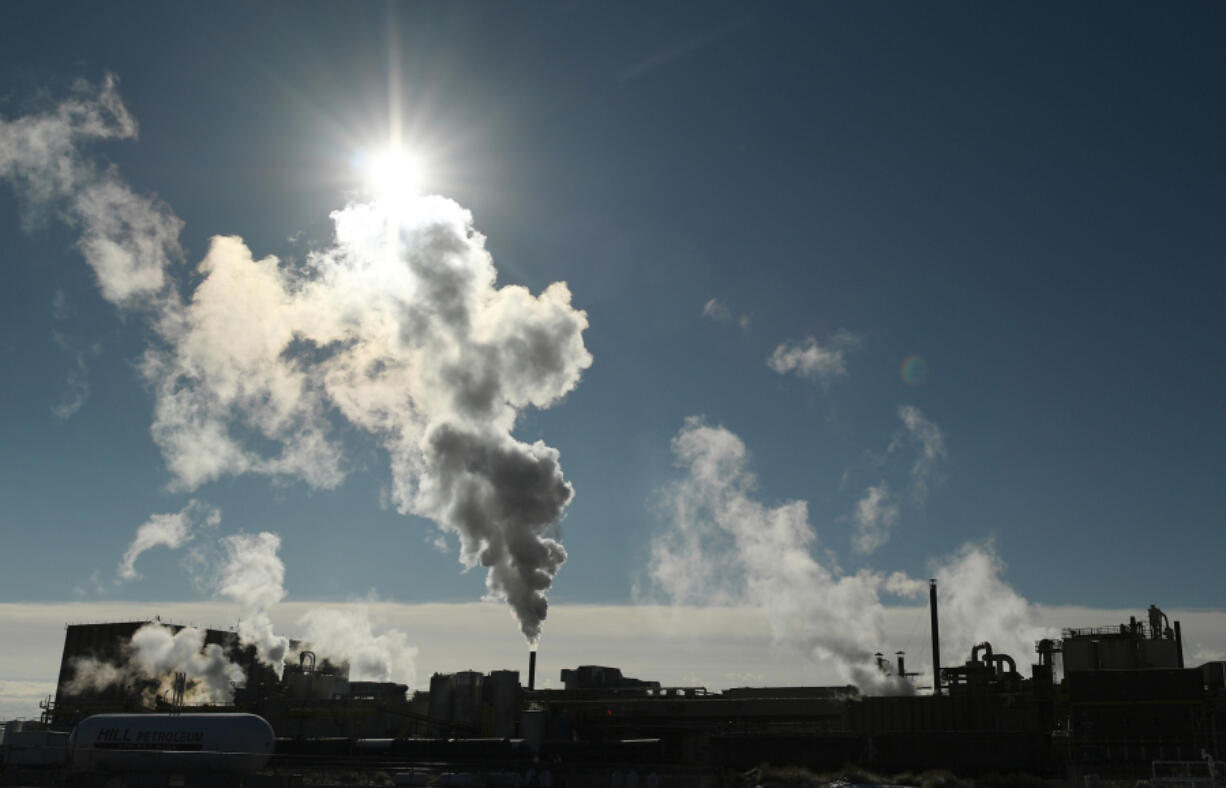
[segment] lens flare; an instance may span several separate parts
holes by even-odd
[[[912,355],[904,360],[900,368],[900,376],[904,383],[910,386],[918,386],[925,382],[926,378],[928,377],[929,369],[927,361],[921,355]]]

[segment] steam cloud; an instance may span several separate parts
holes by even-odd
[[[169,628],[152,622],[136,630],[127,646],[127,657],[120,666],[90,658],[79,658],[74,665],[74,677],[66,689],[73,694],[124,683],[149,685],[142,700],[151,705],[157,696],[164,696],[173,690],[173,673],[184,672],[189,680],[184,699],[188,702],[228,703],[233,697],[233,685],[244,682],[245,676],[241,667],[229,661],[219,644],[205,644],[205,631],[191,626],[175,632]]]
[[[193,499],[179,513],[153,514],[147,522],[140,526],[124,555],[117,571],[120,580],[130,580],[140,577],[135,568],[135,561],[145,552],[160,545],[175,550],[193,539],[195,530],[204,527],[216,527],[220,521],[220,511]]]
[[[1037,610],[1000,578],[1006,567],[990,541],[982,544],[969,543],[933,565],[934,576],[940,580],[940,622],[942,641],[942,662],[948,665],[966,660],[970,645],[984,641],[990,641],[995,653],[1007,653],[1016,657],[1019,665],[1023,663],[1022,657],[1033,653],[1035,642],[1041,638],[1057,636],[1058,630],[1042,626],[1038,622]]]
[[[683,477],[661,491],[669,527],[654,540],[648,572],[654,586],[676,604],[746,604],[760,607],[768,617],[777,643],[809,655],[818,665],[833,660],[845,679],[870,692],[908,693],[914,690],[906,680],[878,671],[872,654],[885,646],[883,593],[904,597],[919,597],[928,585],[901,572],[886,574],[865,570],[846,575],[829,558],[827,566],[813,556],[819,543],[804,501],[788,501],[771,508],[755,498],[757,482],[749,467],[749,453],[740,438],[725,428],[706,424],[701,418],[689,417],[671,445]],[[934,568],[942,584],[941,628],[951,653],[968,638],[991,639],[997,650],[1027,654],[1036,629],[1032,608],[1000,579],[1003,566],[990,546],[967,545]]]
[[[334,662],[343,661],[349,665],[349,675],[352,680],[396,681],[412,685],[416,680],[415,662],[418,649],[410,645],[403,632],[395,630],[377,633],[365,610],[319,608],[309,612],[300,620],[306,640],[314,651]]]
[[[497,287],[494,264],[467,211],[444,197],[352,204],[333,213],[335,244],[297,264],[254,256],[238,237],[215,237],[197,272],[201,281],[186,300],[177,290],[169,267],[182,256],[177,240],[182,223],[162,202],[134,194],[111,169],[98,169],[77,150],[84,141],[135,137],[136,124],[119,98],[113,76],[97,89],[81,84],[73,97],[46,113],[0,122],[0,175],[13,181],[31,212],[51,206],[81,231],[80,247],[106,299],[125,309],[147,313],[157,335],[139,364],[156,397],[151,431],[179,490],[191,490],[224,476],[251,473],[301,480],[316,488],[333,488],[345,478],[344,456],[335,428],[338,418],[374,436],[388,452],[394,500],[400,512],[426,516],[459,537],[463,565],[486,567],[488,596],[509,602],[525,636],[535,642],[547,609],[546,593],[567,555],[555,535],[573,490],[563,477],[557,451],[540,442],[522,443],[511,435],[521,409],[551,407],[575,387],[592,360],[581,339],[588,322],[564,283],[553,283],[537,296],[515,285]]]
[[[654,542],[650,570],[653,581],[677,604],[744,603],[762,607],[769,618],[776,642],[809,654],[815,661],[834,660],[845,678],[868,690],[906,693],[911,687],[902,679],[881,674],[872,657],[884,641],[883,624],[884,611],[878,596],[887,579],[871,572],[841,575],[812,558],[817,536],[808,521],[808,509],[805,501],[788,501],[772,509],[753,498],[757,480],[748,468],[748,451],[740,438],[725,428],[711,426],[691,416],[671,444],[685,477],[664,491],[672,527]]]
[[[241,643],[255,646],[259,658],[276,670],[280,671],[289,643],[287,638],[276,635],[267,610],[285,597],[283,586],[285,566],[277,554],[280,544],[280,537],[267,531],[255,535],[239,534],[223,537],[222,544],[227,557],[218,586],[219,594],[245,606],[238,625],[238,633]]]

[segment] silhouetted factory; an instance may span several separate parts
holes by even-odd
[[[227,705],[185,704],[186,678],[178,677],[172,693],[151,694],[148,684],[119,682],[101,688],[76,680],[83,665],[122,660],[128,640],[145,623],[69,625],[55,700],[47,706],[43,723],[9,727],[0,746],[5,762],[0,784],[170,784],[290,785],[311,769],[337,769],[403,784],[519,785],[541,779],[545,767],[557,784],[609,786],[610,774],[648,773],[658,785],[735,785],[737,775],[765,762],[829,771],[853,764],[884,774],[940,768],[962,775],[1015,773],[1055,778],[1128,777],[1185,774],[1226,781],[1226,661],[1185,667],[1180,626],[1151,606],[1148,617],[1105,628],[1065,630],[1060,638],[1038,641],[1031,659],[994,651],[990,643],[969,644],[963,664],[934,666],[932,694],[868,696],[851,686],[737,688],[716,692],[625,677],[616,667],[589,665],[561,671],[562,689],[535,689],[535,653],[525,683],[515,670],[434,674],[427,691],[410,692],[404,683],[349,681],[347,666],[331,664],[294,642],[280,677],[239,645],[234,633],[208,630],[204,642],[218,645],[246,674]],[[250,728],[241,770],[211,745],[209,723],[223,732],[228,724]],[[185,752],[157,748],[164,742],[189,741],[198,765],[183,768]],[[901,653],[894,662],[878,655],[880,669],[909,678]],[[935,585],[932,594],[934,656],[939,654]]]

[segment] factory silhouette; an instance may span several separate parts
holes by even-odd
[[[427,691],[410,692],[407,684],[349,680],[349,667],[320,657],[305,643],[292,641],[280,676],[232,631],[205,630],[202,649],[242,669],[225,703],[195,701],[202,677],[152,675],[125,666],[133,636],[150,625],[181,633],[184,627],[147,621],[68,625],[55,698],[45,703],[41,722],[9,723],[0,744],[0,785],[223,785],[278,786],[327,783],[343,772],[349,784],[614,786],[715,786],[744,784],[747,771],[766,764],[829,772],[853,765],[883,775],[943,769],[971,782],[985,775],[1025,775],[1028,780],[1148,779],[1150,784],[1223,784],[1226,780],[1226,661],[1185,666],[1181,626],[1152,605],[1145,616],[1110,626],[1064,630],[1061,637],[1039,640],[1032,655],[999,653],[988,642],[968,644],[963,664],[941,665],[937,582],[930,581],[932,675],[907,672],[905,654],[877,655],[877,668],[914,689],[910,694],[868,695],[853,686],[740,687],[718,692],[624,676],[617,667],[586,665],[561,671],[561,689],[536,688],[536,651],[530,653],[526,681],[518,671],[435,673]],[[85,674],[107,665],[107,681]]]

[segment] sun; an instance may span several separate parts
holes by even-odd
[[[420,156],[410,150],[402,148],[390,148],[368,154],[364,157],[363,172],[365,184],[373,193],[376,199],[395,205],[401,205],[419,196],[423,188],[423,171]]]

